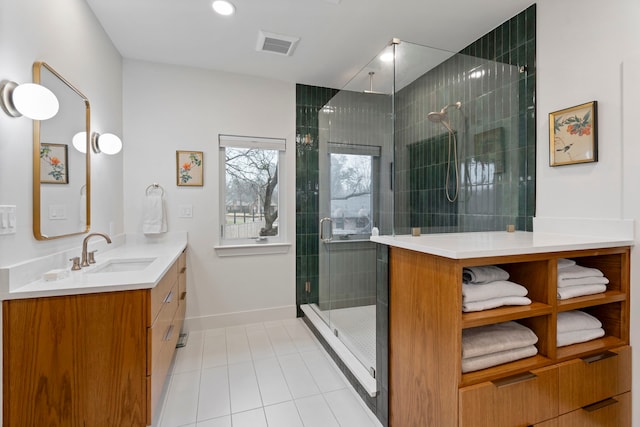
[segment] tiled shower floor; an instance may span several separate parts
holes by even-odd
[[[380,423],[361,400],[343,375],[324,351],[301,319],[288,320],[194,332],[190,333],[187,346],[178,350],[171,373],[156,427],[317,427],[380,427]]]
[[[322,316],[326,321],[330,318],[331,330],[337,329],[339,338],[367,369],[371,367],[376,368],[376,306],[372,305],[326,310],[320,310],[317,305],[313,304],[314,310]]]

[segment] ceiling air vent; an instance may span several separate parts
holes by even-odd
[[[258,37],[257,50],[260,51],[273,53],[287,56],[291,56],[299,40],[299,38],[260,31]]]

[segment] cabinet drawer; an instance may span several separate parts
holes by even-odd
[[[155,374],[155,367],[164,343],[168,341],[172,334],[179,334],[180,330],[174,330],[175,326],[172,327],[173,320],[178,310],[177,293],[178,286],[175,284],[167,294],[167,298],[164,302],[152,327],[148,329],[148,356],[147,375]]]
[[[563,414],[616,395],[629,391],[631,387],[631,350],[630,346],[625,346],[590,357],[580,358],[561,363],[558,368],[559,387],[559,413]]]
[[[148,326],[151,326],[157,317],[162,306],[172,288],[177,281],[177,276],[178,267],[176,261],[168,270],[160,281],[151,291],[151,302],[150,317]]]
[[[563,415],[558,418],[558,427],[631,427],[631,393],[628,392],[623,394],[609,398],[591,405],[586,406],[579,409]]]
[[[151,414],[157,413],[158,406],[170,366],[176,349],[176,345],[179,337],[181,323],[177,318],[177,310],[174,310],[174,316],[169,323],[164,335],[162,336],[162,340],[157,357],[154,362],[153,370],[151,376]]]
[[[518,425],[531,425],[557,416],[558,375],[556,366],[539,369],[499,380],[474,385],[460,389],[459,396],[459,406],[460,426],[469,427],[496,427],[500,426],[511,427]]]

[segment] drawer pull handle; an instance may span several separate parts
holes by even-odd
[[[172,289],[167,295],[164,301],[162,302],[167,303],[171,303],[171,302],[173,298],[173,291]]]
[[[537,376],[530,372],[525,372],[527,373],[518,374],[503,378],[490,381],[498,388],[510,385],[527,381],[537,378]]]
[[[581,358],[585,363],[589,364],[610,358],[618,356],[618,354],[610,351],[605,351],[605,352],[598,354]]]
[[[601,409],[612,405],[618,403],[618,401],[613,398],[609,398],[584,407],[582,409],[588,412],[594,412]]]
[[[170,325],[163,339],[163,341],[170,341],[171,337],[173,333],[174,327],[174,325]]]
[[[184,268],[183,266],[179,273],[180,274],[181,274],[185,273],[186,269],[186,265]]]
[[[180,299],[183,300],[187,299],[186,298],[186,296],[187,292],[185,291],[186,292],[182,292],[181,297]]]

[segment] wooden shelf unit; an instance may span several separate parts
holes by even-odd
[[[564,386],[558,383],[558,367],[562,363],[613,350],[629,347],[629,293],[630,247],[625,247],[518,255],[496,256],[467,259],[453,259],[390,246],[389,381],[390,396],[389,425],[395,427],[414,425],[427,426],[492,426],[533,425],[563,415],[558,408],[557,390],[551,397],[550,412],[546,410],[534,414],[519,407],[520,403],[501,401],[495,385],[513,376],[527,375],[539,371],[556,380],[528,380],[511,388],[523,387],[521,391],[512,395],[538,402],[548,399],[539,392]],[[532,329],[538,338],[536,356],[469,373],[461,373],[461,329],[514,320]],[[462,313],[462,268],[483,265],[496,265],[508,271],[510,280],[526,287],[532,304],[528,306],[514,306],[469,313]],[[606,293],[559,301],[557,297],[557,262],[558,258],[571,258],[581,266],[599,268],[610,281]],[[556,346],[557,312],[580,309],[597,317],[603,324],[606,336],[588,342],[562,347]],[[488,400],[498,408],[502,415],[485,413]],[[630,371],[630,358],[620,361],[620,369]],[[630,392],[630,384],[616,389],[617,394]],[[620,419],[628,419],[628,415],[622,414]]]

